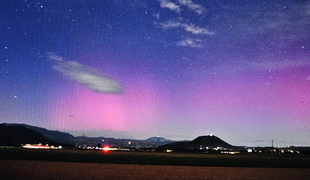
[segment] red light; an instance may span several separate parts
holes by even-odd
[[[105,146],[101,149],[104,151],[110,151],[110,147],[109,146]]]

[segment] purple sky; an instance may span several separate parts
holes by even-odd
[[[190,0],[161,0],[130,2],[118,0],[114,1],[77,1],[73,2],[25,1],[11,1],[3,2],[0,9],[1,26],[0,61],[0,123],[22,123],[71,133],[76,136],[80,135],[144,139],[153,136],[160,136],[174,140],[190,140],[202,135],[213,134],[234,145],[246,145],[269,146],[274,139],[274,146],[310,146],[310,33],[310,3],[290,1],[229,1],[225,2]]]

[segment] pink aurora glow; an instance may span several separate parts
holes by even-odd
[[[127,86],[131,89],[126,89],[126,93],[122,95],[108,95],[100,94],[76,84],[69,94],[61,93],[51,104],[53,104],[52,108],[53,110],[51,115],[53,126],[61,130],[100,130],[104,129],[120,131],[134,131],[137,129],[154,126],[156,122],[156,115],[158,114],[159,104],[159,97],[154,90],[152,86],[146,83],[142,84],[140,82],[140,86],[133,87]]]
[[[225,138],[228,132],[242,133],[251,132],[256,136],[269,135],[276,131],[283,135],[291,127],[302,128],[310,123],[307,120],[310,115],[310,103],[308,99],[310,93],[309,82],[305,79],[306,73],[297,74],[295,78],[287,76],[285,71],[268,76],[261,74],[253,74],[245,78],[236,76],[225,78],[218,82],[196,80],[183,82],[180,90],[172,85],[157,84],[153,81],[142,77],[132,78],[123,83],[125,90],[123,95],[104,95],[85,88],[76,83],[64,92],[59,91],[51,102],[51,124],[59,130],[76,131],[91,131],[110,130],[135,133],[137,137],[146,137],[150,135],[173,136],[184,136],[190,134],[192,138],[205,133],[213,133]]]

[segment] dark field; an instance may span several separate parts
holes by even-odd
[[[190,153],[167,153],[161,152],[117,151],[108,151],[108,152],[96,150],[51,150],[14,148],[12,149],[0,149],[0,159],[15,160],[31,160],[44,161],[67,162],[101,163],[128,164],[157,165],[189,166],[207,166],[230,167],[247,167],[292,168],[310,168],[310,155],[304,154],[233,154],[235,155],[227,154],[212,154]]]
[[[141,152],[131,152],[111,151],[107,152],[92,150],[42,150],[20,149],[0,149],[0,179],[79,179],[158,179],[310,179],[310,156],[298,154],[273,154],[240,154],[236,155],[220,154],[201,154],[179,153]]]

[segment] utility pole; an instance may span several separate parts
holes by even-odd
[[[273,144],[274,140],[271,140],[272,144],[272,147],[274,147]]]

